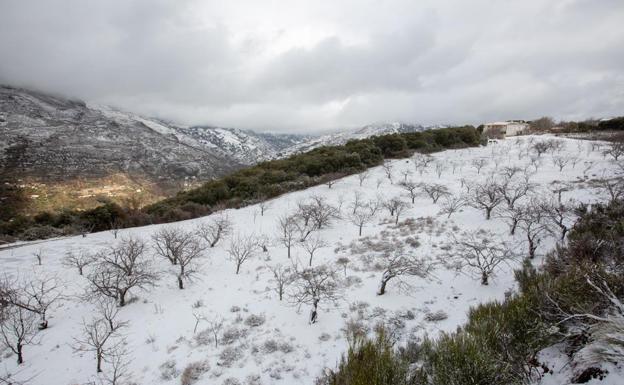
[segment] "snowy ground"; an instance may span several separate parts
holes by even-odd
[[[469,307],[488,300],[504,298],[504,292],[514,287],[512,271],[518,264],[503,266],[488,286],[482,286],[474,276],[439,266],[431,277],[406,279],[412,287],[403,291],[395,281],[390,281],[386,295],[376,296],[381,272],[365,267],[357,247],[365,237],[369,241],[417,239],[421,246],[407,249],[419,256],[444,259],[443,245],[449,241],[449,234],[471,229],[489,229],[505,239],[509,238],[507,223],[495,217],[486,222],[483,211],[468,207],[448,218],[423,194],[401,217],[413,225],[396,226],[383,209],[374,222],[364,227],[362,237],[358,237],[357,227],[345,220],[337,220],[318,234],[329,244],[315,254],[313,265],[328,264],[335,266],[337,258],[348,257],[345,296],[336,306],[322,303],[318,323],[308,324],[309,308],[299,308],[278,300],[267,264],[289,264],[285,248],[277,240],[277,216],[295,211],[297,202],[321,194],[345,214],[356,190],[371,199],[379,195],[387,199],[401,195],[406,202],[411,201],[397,183],[404,179],[403,171],[409,171],[408,180],[445,184],[456,196],[463,192],[460,178],[477,183],[508,166],[524,167],[530,164],[529,156],[518,157],[533,142],[547,137],[525,137],[508,139],[487,147],[440,152],[432,156],[448,167],[438,179],[432,164],[421,176],[409,159],[392,161],[395,185],[390,183],[381,167],[370,170],[370,176],[360,188],[357,174],[342,179],[330,189],[324,185],[285,195],[273,200],[263,217],[257,205],[227,212],[236,233],[263,235],[272,240],[267,253],[258,253],[235,274],[235,266],[226,256],[227,239],[205,253],[200,275],[183,290],[178,290],[173,274],[163,274],[156,288],[130,293],[137,298],[120,310],[120,319],[129,321],[129,326],[123,330],[132,359],[130,370],[136,384],[179,384],[181,371],[191,362],[204,361],[205,372],[196,384],[223,384],[230,378],[238,379],[241,384],[312,384],[325,366],[333,367],[348,345],[343,332],[346,320],[355,319],[372,328],[379,321],[393,322],[402,338],[453,330],[465,320]],[[66,238],[0,250],[1,272],[26,277],[33,275],[57,275],[64,283],[66,300],[49,312],[50,327],[40,333],[40,344],[24,347],[24,363],[18,370],[14,356],[7,351],[0,355],[0,373],[19,371],[16,378],[30,378],[28,384],[84,384],[96,381],[94,355],[75,352],[73,338],[78,336],[81,322],[93,316],[93,305],[77,299],[88,282],[75,270],[63,266],[60,262],[67,251],[83,249],[95,251],[117,242],[110,231],[80,237]],[[576,189],[563,194],[563,201],[595,202],[607,199],[604,194],[584,181],[614,174],[615,167],[591,142],[561,139],[566,144],[562,152],[542,154],[541,164],[530,180],[548,192],[554,180],[575,182]],[[202,312],[208,319],[219,315],[225,319],[224,331],[229,329],[231,340],[221,338],[218,348],[204,331],[208,325],[200,321],[196,334],[194,312]],[[119,238],[131,235],[150,241],[151,234],[163,226],[175,226],[192,229],[208,217],[176,223],[120,230]],[[577,165],[568,164],[561,173],[553,163],[553,157],[577,158]],[[449,318],[436,322],[425,321],[425,315],[443,310]],[[307,252],[295,246],[292,257],[307,265]],[[247,320],[250,315],[262,315],[266,320],[261,326],[251,326]],[[553,247],[555,240],[551,237],[539,246],[540,256]],[[488,164],[478,173],[471,161],[478,158],[488,159]],[[514,240],[523,254],[526,247],[520,230]],[[165,260],[156,259],[155,263],[163,272],[171,268]],[[33,253],[43,251],[43,266],[37,266]],[[196,301],[203,305],[194,309]]]

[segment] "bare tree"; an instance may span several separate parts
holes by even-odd
[[[436,161],[435,164],[435,169],[436,175],[437,175],[439,179],[443,173],[447,168],[447,166],[443,163],[440,161]]]
[[[364,181],[369,178],[370,174],[371,173],[367,170],[364,171],[358,174],[359,185],[360,187],[362,186]]]
[[[603,178],[596,181],[601,190],[607,193],[612,201],[619,199],[624,197],[624,179],[620,178],[613,178],[611,179],[607,178]]]
[[[316,236],[310,237],[304,240],[301,244],[304,250],[306,250],[309,255],[309,266],[312,266],[313,257],[315,252],[319,249],[327,246],[327,243],[317,234]]]
[[[538,141],[533,144],[532,149],[537,153],[538,157],[541,157],[541,155],[548,151],[552,148],[552,142],[548,141]]]
[[[290,303],[300,306],[304,304],[312,306],[309,319],[309,323],[316,323],[318,316],[318,307],[323,302],[331,302],[336,303],[342,296],[342,290],[335,270],[326,265],[320,266],[301,269],[295,266],[296,279],[293,283],[293,289],[289,294]]]
[[[10,305],[4,309],[0,322],[0,335],[3,345],[17,355],[17,365],[24,363],[23,352],[24,345],[25,346],[37,343],[36,339],[38,330],[37,325],[37,318],[36,314],[32,312],[17,306]]]
[[[198,226],[197,233],[203,239],[209,244],[210,248],[213,248],[220,240],[229,235],[232,230],[232,223],[227,216],[223,214],[211,219],[209,222],[204,222]]]
[[[352,201],[349,205],[349,209],[350,208],[352,213],[355,213],[358,209],[362,207],[363,203],[363,195],[361,191],[354,191],[354,196]]]
[[[540,202],[536,200],[533,200],[523,208],[523,214],[518,225],[524,232],[528,243],[528,258],[532,260],[535,256],[537,248],[541,242],[543,236],[549,229],[546,223],[544,214],[542,211]]]
[[[264,216],[264,213],[271,208],[271,204],[270,202],[265,200],[266,201],[261,201],[258,205],[259,209],[260,207],[260,212],[261,216]]]
[[[395,197],[384,203],[383,206],[387,209],[391,216],[395,218],[395,224],[398,224],[399,219],[401,214],[408,208],[408,204],[400,199],[399,197]]]
[[[415,276],[423,278],[427,277],[434,268],[434,264],[430,261],[424,258],[419,258],[413,255],[407,255],[401,250],[397,250],[389,255],[380,255],[377,259],[377,264],[382,271],[382,275],[377,295],[384,295],[386,291],[387,283],[394,278],[405,276]]]
[[[624,156],[624,142],[615,142],[610,144],[608,148],[602,154],[607,155],[611,156],[616,162],[623,154]]]
[[[557,200],[560,204],[562,200],[562,194],[565,192],[569,191],[572,187],[569,183],[562,181],[555,181],[553,182],[552,182],[550,187],[552,192],[557,195]]]
[[[478,174],[480,174],[481,169],[487,164],[487,160],[484,158],[476,158],[478,159],[474,159],[471,163],[473,167],[477,170]]]
[[[276,264],[267,266],[273,276],[273,280],[275,285],[274,290],[278,295],[280,301],[282,301],[286,289],[288,285],[292,283],[295,277],[293,272],[291,268],[280,264]]]
[[[336,260],[336,264],[343,267],[345,278],[347,275],[347,267],[350,262],[350,259],[346,257],[340,257]]]
[[[510,235],[514,235],[518,225],[524,214],[523,207],[517,206],[510,207],[506,207],[501,209],[498,214],[498,217],[506,221],[509,226],[510,230]]]
[[[481,184],[475,185],[473,193],[468,201],[468,205],[478,209],[482,209],[485,210],[486,220],[490,220],[492,210],[504,200],[503,194],[502,196],[500,186],[491,180],[489,180]]]
[[[546,220],[550,222],[552,226],[548,226],[549,230],[554,227],[558,229],[560,234],[559,238],[562,243],[565,239],[565,237],[571,226],[574,215],[572,208],[559,202],[548,201],[541,203],[541,208]]]
[[[362,206],[347,215],[349,221],[358,227],[359,232],[358,233],[361,237],[363,227],[374,219],[377,210],[369,207],[371,206],[365,205],[367,206]]]
[[[450,218],[452,214],[457,212],[466,205],[466,201],[464,197],[460,196],[446,195],[441,204],[441,208],[440,213],[447,214],[447,218]]]
[[[434,204],[438,201],[440,197],[451,194],[448,189],[445,185],[434,183],[435,184],[421,183],[420,182],[419,186],[422,190],[425,193],[432,199]]]
[[[39,329],[46,329],[48,326],[48,321],[46,317],[47,311],[57,302],[62,298],[62,287],[61,283],[56,276],[51,276],[46,275],[42,276],[37,276],[23,285],[22,290],[26,299],[25,303],[29,309],[40,316],[40,322],[38,325]]]
[[[403,176],[403,181],[406,182],[408,178],[412,173],[411,170],[407,169],[405,169],[401,171],[401,173]]]
[[[283,215],[278,218],[278,225],[280,233],[279,239],[282,243],[287,249],[288,257],[289,259],[291,256],[291,250],[292,246],[295,241],[298,228],[297,221],[295,217],[291,215]]]
[[[517,201],[522,198],[526,196],[532,189],[532,185],[525,181],[519,181],[515,182],[509,179],[505,179],[498,187],[500,194],[507,204],[508,208],[513,208]]]
[[[234,262],[236,269],[236,274],[239,274],[241,266],[248,260],[254,257],[257,243],[253,235],[246,235],[237,234],[231,238],[227,251],[229,259]]]
[[[91,264],[95,263],[95,257],[91,254],[84,250],[79,250],[77,254],[72,251],[67,252],[62,262],[64,266],[71,268],[77,268],[80,275],[82,276],[86,267]]]
[[[566,165],[570,162],[570,158],[561,156],[554,156],[552,160],[554,165],[558,167],[559,171],[562,172]]]
[[[109,364],[110,370],[102,374],[105,383],[109,385],[117,385],[128,384],[131,376],[129,367],[131,362],[130,358],[130,353],[123,345],[119,345],[114,348],[109,350],[111,352],[104,357],[105,362]]]
[[[196,259],[201,257],[204,251],[204,247],[196,237],[192,236],[185,242],[184,246],[178,249],[177,259],[179,270],[177,274],[178,289],[184,289],[184,282],[192,279],[197,272]]]
[[[458,268],[468,267],[472,269],[477,270],[480,276],[482,285],[488,285],[489,279],[500,265],[515,260],[516,256],[508,245],[504,243],[495,241],[498,237],[494,234],[484,231],[477,231],[466,234],[460,238],[454,237],[454,254],[458,256],[459,262]]]
[[[412,159],[415,168],[419,173],[422,177],[422,175],[427,168],[430,163],[434,161],[434,158],[429,155],[421,154],[416,154]]]
[[[208,328],[213,336],[213,337],[215,344],[215,348],[219,347],[218,346],[218,337],[222,328],[224,324],[224,319],[220,316],[217,315],[211,319],[207,320],[208,324]]]
[[[390,182],[392,185],[393,183],[393,173],[392,175],[393,168],[392,163],[391,165],[390,161],[386,161],[382,166],[382,168],[387,178]]]
[[[504,167],[501,172],[501,173],[507,180],[511,180],[515,177],[514,176],[523,171],[523,169],[519,167],[515,166],[510,166],[508,167]]]
[[[178,265],[178,257],[186,246],[190,239],[194,237],[193,233],[177,227],[164,227],[152,235],[152,239],[154,243],[154,247],[157,255],[170,261],[172,265]]]
[[[116,319],[117,312],[111,312],[111,307],[104,302],[98,306],[98,314],[89,322],[83,320],[82,327],[82,334],[79,338],[74,338],[74,350],[78,352],[94,352],[96,360],[96,372],[101,374],[103,361],[113,355],[120,350],[124,342],[119,332],[123,327],[127,326],[127,322],[121,322]],[[103,311],[109,312],[104,315]]]
[[[98,261],[94,270],[88,277],[90,284],[88,291],[88,295],[101,295],[118,300],[119,307],[126,305],[126,297],[130,290],[134,288],[144,289],[155,285],[158,275],[153,269],[150,261],[146,259],[144,251],[145,249],[145,244],[142,240],[135,238],[128,238],[122,240],[118,246],[113,246],[106,250],[98,253]]]
[[[418,195],[419,189],[419,184],[416,183],[412,181],[405,181],[400,184],[400,185],[409,195],[411,199],[411,200],[412,205],[415,201],[415,199]]]
[[[34,253],[34,255],[36,259],[39,266],[41,266],[44,258],[44,256],[43,252],[40,248],[38,251]]]

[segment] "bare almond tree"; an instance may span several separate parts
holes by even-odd
[[[611,179],[607,178],[603,178],[596,181],[597,184],[602,191],[606,192],[612,201],[619,199],[624,197],[624,179],[620,178],[613,178]]]
[[[393,183],[393,167],[390,161],[386,161],[382,166],[382,168],[387,178],[390,182],[392,185]]]
[[[401,183],[400,182],[400,187],[408,193],[411,199],[411,200],[412,205],[415,201],[415,199],[418,195],[419,191],[419,184],[416,183],[412,181],[405,181]]]
[[[623,154],[624,156],[624,142],[614,142],[609,145],[607,149],[602,154],[607,155],[611,156],[616,162]]]
[[[555,228],[559,230],[559,240],[563,242],[568,231],[573,224],[573,220],[575,216],[572,208],[559,202],[546,201],[541,204],[541,208],[546,220],[550,222],[551,226],[546,226],[552,230]]]
[[[541,207],[541,202],[537,200],[533,200],[523,207],[523,214],[518,225],[524,232],[528,243],[528,258],[531,259],[535,258],[537,248],[541,242],[542,238],[549,230],[546,219]]]
[[[354,191],[354,196],[352,201],[349,205],[349,209],[350,208],[352,213],[355,214],[355,213],[363,204],[363,195],[361,191]]]
[[[184,289],[184,282],[192,279],[197,272],[197,267],[196,260],[202,257],[204,251],[204,247],[200,241],[194,236],[191,236],[186,242],[178,251],[177,258],[179,270],[176,275],[179,289]]]
[[[39,249],[38,251],[34,253],[35,259],[36,257],[37,263],[40,267],[41,266],[44,258],[44,255],[43,250]]]
[[[447,218],[450,218],[452,214],[457,212],[466,205],[466,201],[464,197],[460,196],[446,195],[441,204],[441,208],[440,213],[447,214]]]
[[[309,319],[310,324],[316,323],[318,316],[318,309],[321,303],[329,302],[336,303],[339,299],[343,298],[343,293],[336,270],[326,265],[319,266],[300,269],[296,265],[294,266],[296,277],[292,285],[293,289],[289,293],[289,301],[294,305],[300,306],[304,304],[312,306]]]
[[[278,295],[279,300],[282,301],[285,291],[289,284],[291,284],[295,278],[292,268],[279,264],[269,265],[267,266],[273,277],[274,287],[273,289]]]
[[[525,181],[514,181],[509,179],[505,179],[498,187],[500,194],[507,204],[508,208],[513,208],[517,201],[526,196],[532,190],[533,186]]]
[[[393,279],[405,276],[415,276],[423,278],[427,277],[434,268],[434,264],[429,260],[425,258],[420,258],[413,255],[409,255],[401,250],[397,250],[390,254],[379,255],[376,262],[382,271],[381,279],[377,295],[384,295],[386,292],[386,288],[389,281]]]
[[[228,258],[233,261],[236,267],[236,274],[239,274],[241,266],[247,261],[255,256],[257,244],[255,237],[252,235],[245,235],[237,234],[231,238],[228,248],[227,247]]]
[[[440,197],[450,194],[448,188],[444,185],[435,183],[431,184],[427,183],[420,183],[419,185],[420,189],[432,199],[434,204],[438,201]]]
[[[434,159],[432,156],[423,154],[416,154],[412,159],[415,168],[418,173],[422,176],[424,172],[428,167],[430,163],[434,161]]]
[[[38,331],[37,324],[37,318],[36,314],[21,307],[10,305],[4,309],[0,323],[0,335],[2,344],[8,349],[12,351],[17,357],[17,364],[20,365],[24,362],[23,353],[24,346],[37,343],[37,335]]]
[[[489,285],[489,279],[502,263],[509,263],[517,258],[510,246],[504,243],[495,241],[498,237],[492,233],[484,231],[476,231],[464,235],[458,238],[454,236],[454,253],[457,257],[459,262],[458,268],[462,269],[466,267],[476,270],[479,274],[482,285]]]
[[[509,167],[504,167],[501,172],[502,175],[508,180],[512,180],[514,177],[516,175],[523,171],[523,169],[519,167],[515,166],[507,166]]]
[[[443,163],[441,161],[437,161],[436,163],[435,161],[435,169],[436,175],[440,178],[444,171],[447,170],[447,166]]]
[[[40,316],[40,322],[38,325],[39,329],[46,329],[48,326],[47,311],[63,297],[62,289],[62,285],[60,281],[56,276],[46,275],[37,276],[25,283],[22,288],[23,294],[26,300],[27,306],[32,311]]]
[[[266,201],[261,201],[258,205],[259,209],[260,207],[260,212],[261,216],[264,216],[264,213],[271,208],[271,204],[270,202],[265,200]]]
[[[510,231],[510,235],[514,236],[518,225],[524,214],[523,207],[517,205],[513,207],[505,207],[499,210],[497,216],[502,219],[508,224]]]
[[[77,253],[73,251],[67,252],[62,262],[64,266],[71,268],[76,268],[81,276],[84,274],[84,269],[95,262],[95,256],[91,254],[84,250],[79,250]]]
[[[558,167],[559,171],[562,172],[566,165],[570,162],[570,158],[561,156],[554,156],[552,160],[553,164]]]
[[[573,186],[569,183],[562,181],[555,181],[551,183],[550,188],[553,193],[557,195],[557,200],[560,204],[562,200],[562,194],[565,192],[570,191],[572,187]]]
[[[170,261],[172,265],[178,265],[178,256],[182,251],[182,250],[189,241],[194,236],[192,232],[186,231],[178,227],[164,227],[152,235],[153,244],[157,255]]]
[[[220,240],[229,235],[232,230],[232,223],[226,215],[222,214],[213,218],[209,222],[204,222],[198,226],[197,231],[197,235],[198,235],[207,242],[212,249]]]
[[[347,215],[348,220],[356,226],[358,227],[358,235],[361,236],[363,227],[374,219],[377,210],[371,209],[367,206],[363,206],[352,212]]]
[[[359,186],[361,187],[366,179],[368,179],[370,175],[370,172],[367,170],[358,174]]]
[[[309,237],[301,243],[302,248],[309,254],[309,266],[312,266],[313,257],[315,252],[321,248],[325,247],[328,245],[318,234],[315,236]]]
[[[137,238],[125,238],[117,245],[98,253],[98,261],[93,272],[88,277],[90,284],[87,292],[88,296],[104,296],[118,300],[119,306],[125,306],[127,294],[134,288],[144,289],[155,285],[159,275],[152,268],[151,262],[145,257],[145,243]]]
[[[299,228],[295,217],[291,215],[283,215],[278,217],[279,239],[282,244],[287,248],[287,252],[288,258],[291,258],[291,249],[293,244],[297,238],[297,233]]]
[[[484,183],[475,185],[467,204],[475,208],[484,210],[486,215],[486,220],[490,220],[492,210],[500,204],[504,199],[503,194],[502,196],[500,186],[491,180],[484,182]]]
[[[127,326],[127,322],[123,322],[116,319],[117,313],[110,311],[111,307],[104,302],[98,305],[98,311],[94,318],[88,322],[83,319],[82,328],[82,335],[74,339],[74,351],[79,352],[91,352],[95,354],[96,362],[96,372],[101,374],[103,361],[117,352],[122,348],[124,341],[119,332],[123,327]],[[101,311],[109,311],[106,315]],[[105,310],[101,306],[107,307]]]
[[[485,166],[487,165],[487,160],[484,158],[476,158],[478,159],[474,159],[471,163],[473,167],[477,170],[478,174],[480,174],[481,169]]]
[[[388,211],[391,216],[395,218],[395,224],[398,224],[399,219],[401,214],[408,208],[408,204],[400,199],[399,197],[395,197],[384,203],[383,205]]]

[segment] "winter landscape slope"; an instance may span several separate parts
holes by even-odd
[[[427,334],[435,336],[441,331],[451,331],[466,320],[469,307],[493,299],[502,299],[506,291],[515,288],[512,270],[520,265],[520,259],[501,265],[486,287],[479,283],[478,272],[465,268],[458,271],[446,251],[453,234],[481,229],[493,232],[498,239],[510,242],[521,257],[528,251],[521,231],[510,237],[508,225],[497,215],[486,221],[483,211],[467,206],[449,216],[441,211],[444,198],[435,203],[426,195],[418,194],[413,203],[399,183],[404,180],[445,185],[453,196],[467,194],[466,188],[492,178],[499,180],[507,166],[526,170],[536,192],[552,198],[555,181],[568,182],[571,188],[561,193],[562,202],[596,202],[608,199],[605,193],[590,183],[592,179],[616,174],[616,167],[592,142],[558,139],[564,147],[536,158],[528,155],[533,142],[545,137],[524,137],[505,140],[491,146],[434,153],[434,162],[423,168],[415,168],[416,158],[391,161],[388,167],[370,169],[360,183],[358,174],[338,180],[331,188],[322,185],[278,197],[264,205],[254,205],[188,221],[121,230],[117,238],[112,231],[0,249],[1,273],[26,279],[54,275],[62,284],[64,298],[48,312],[49,328],[38,333],[40,344],[24,346],[24,365],[16,366],[14,354],[0,354],[2,370],[15,374],[15,379],[28,379],[28,384],[89,384],[112,372],[110,363],[103,363],[104,374],[96,375],[94,353],[74,350],[83,330],[81,325],[96,316],[94,301],[80,300],[88,285],[87,279],[61,262],[67,252],[96,252],[134,236],[147,242],[150,259],[154,254],[151,236],[165,227],[192,230],[218,216],[227,216],[234,226],[231,235],[205,251],[196,268],[198,273],[183,291],[177,288],[175,269],[167,260],[154,257],[152,262],[162,274],[153,288],[131,291],[132,300],[119,310],[118,319],[129,323],[121,330],[129,361],[126,371],[137,384],[180,384],[184,375],[195,374],[197,384],[312,384],[324,367],[333,367],[348,345],[344,331],[347,320],[369,333],[379,321],[391,326],[401,341]],[[282,302],[274,290],[276,283],[270,267],[309,264],[309,253],[296,241],[290,260],[279,237],[278,218],[295,212],[300,204],[317,197],[340,212],[328,225],[310,235],[324,242],[314,255],[311,266],[335,268],[339,276],[337,301],[321,301],[316,324],[309,324],[310,306],[294,303],[295,284],[288,285]],[[376,295],[382,273],[375,262],[382,254],[402,248],[405,253],[436,264],[433,272],[425,277],[407,276],[389,282],[385,295]],[[396,197],[407,205],[397,224],[385,209],[380,209],[371,222],[365,224],[359,237],[357,226],[347,219],[357,196],[360,201],[388,201]],[[251,258],[242,265],[239,275],[228,251],[233,240],[252,234],[265,249],[257,248]],[[566,383],[571,371],[562,353],[549,355],[545,363],[553,372],[549,383]],[[555,246],[557,235],[544,237],[533,263],[539,266],[545,253]],[[610,374],[601,384],[618,384],[624,379],[618,368],[608,367]],[[561,171],[554,161],[560,156],[570,160]],[[214,339],[211,327],[218,320],[224,320]],[[38,265],[33,253],[43,255],[42,265]]]

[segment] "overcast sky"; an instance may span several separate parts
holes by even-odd
[[[518,1],[370,0],[285,0],[281,1],[119,0],[94,1],[76,0],[1,0],[0,5],[0,83],[28,87],[55,92],[187,124],[206,124],[284,132],[303,132],[352,127],[374,122],[397,121],[431,124],[480,123],[484,121],[549,116],[565,119],[624,115],[624,0],[522,0]]]

